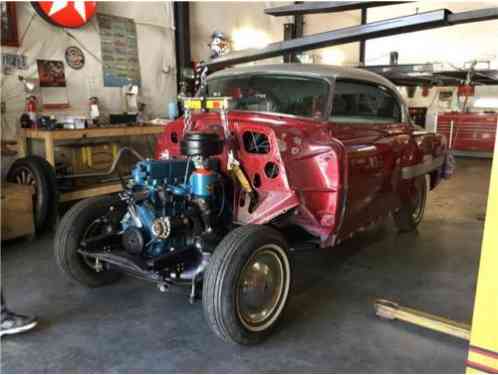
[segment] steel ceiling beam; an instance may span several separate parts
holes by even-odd
[[[306,36],[296,39],[272,43],[265,47],[260,49],[252,49],[233,52],[229,54],[206,62],[206,65],[210,68],[220,68],[229,65],[237,64],[259,60],[274,57],[293,52],[300,52],[329,46],[354,42],[362,40],[433,28],[447,25],[448,10],[443,9],[409,16],[401,17],[369,23]]]
[[[369,23],[365,24],[307,36],[301,38],[273,43],[261,49],[253,49],[238,51],[206,62],[205,65],[212,69],[218,69],[231,65],[249,62],[280,56],[286,53],[299,52],[364,40],[383,37],[465,23],[498,19],[498,7],[457,13],[452,13],[446,9],[427,12]]]
[[[475,22],[479,22],[498,19],[498,8],[488,8],[476,10],[457,13],[450,14],[448,17],[448,23],[451,25],[461,24]]]
[[[266,14],[278,17],[282,16],[299,15],[330,13],[363,9],[381,6],[396,5],[409,2],[410,1],[333,1],[329,2],[307,2],[300,4],[296,4],[265,9],[264,11]]]
[[[361,65],[365,65],[366,51],[366,40],[362,40],[360,41],[359,50],[359,61]],[[367,8],[362,8],[361,11],[361,20],[360,24],[362,25],[366,25],[367,23]]]
[[[464,69],[460,70],[441,70],[442,65],[438,63],[427,63],[423,64],[378,65],[360,66],[360,68],[374,72],[378,74],[382,75],[397,85],[402,86],[417,86],[426,84],[439,86],[450,85],[458,85],[465,81],[467,77],[468,71]],[[494,85],[498,84],[498,70],[488,69],[470,70],[472,83],[474,84],[487,85]]]

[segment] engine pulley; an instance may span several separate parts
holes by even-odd
[[[151,234],[155,237],[164,240],[170,237],[173,233],[177,234],[187,232],[190,228],[189,219],[185,217],[171,217],[165,216],[157,218],[152,222],[151,229]]]
[[[145,243],[144,244],[144,239],[142,231],[138,228],[133,226],[129,226],[125,231],[122,236],[122,244],[125,250],[133,254],[139,254],[143,251]]]
[[[157,238],[162,239],[166,239],[170,236],[171,232],[171,221],[169,217],[161,217],[154,220],[151,227],[151,233]]]

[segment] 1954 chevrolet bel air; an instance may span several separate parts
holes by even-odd
[[[158,141],[155,160],[142,160],[134,169],[126,190],[117,197],[106,197],[80,202],[67,213],[58,229],[55,244],[56,258],[61,268],[71,279],[88,286],[97,286],[115,281],[122,271],[153,282],[162,290],[173,284],[188,284],[192,301],[201,293],[207,321],[216,334],[227,341],[243,344],[257,343],[273,329],[281,316],[289,296],[291,270],[288,254],[289,244],[283,233],[287,228],[300,227],[320,246],[330,248],[360,230],[392,214],[399,231],[414,230],[422,220],[428,190],[434,188],[444,176],[448,155],[445,137],[421,130],[410,122],[407,108],[394,85],[380,76],[363,70],[328,66],[283,64],[229,69],[212,74],[197,97],[185,99],[186,116],[166,126]]]

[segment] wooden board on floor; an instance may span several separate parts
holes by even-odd
[[[2,240],[6,240],[28,235],[33,235],[35,231],[33,213],[33,205],[32,198],[34,191],[32,186],[22,185],[11,183],[6,183],[2,186],[1,197],[1,230]]]

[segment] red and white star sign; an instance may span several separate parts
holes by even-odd
[[[38,1],[32,2],[33,7],[41,17],[52,24],[60,27],[73,28],[77,28],[86,24],[96,13],[96,1],[64,1],[58,0],[56,1]]]

